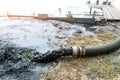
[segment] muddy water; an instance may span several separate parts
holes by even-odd
[[[0,67],[0,80],[39,80],[40,78],[40,74],[48,70],[52,67],[52,63],[47,64],[33,63],[29,62],[27,55],[27,54],[31,54],[36,52],[40,52],[43,53],[49,50],[52,50],[61,47],[61,45],[65,44],[67,40],[68,37],[78,30],[80,30],[83,32],[82,35],[86,35],[91,33],[85,29],[82,25],[72,24],[61,22],[60,28],[53,26],[53,24],[51,24],[55,21],[45,21],[28,18],[1,18],[0,21],[0,57],[1,62]]]

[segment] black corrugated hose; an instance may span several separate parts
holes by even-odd
[[[71,55],[76,57],[83,56],[92,56],[104,54],[109,54],[107,53],[112,52],[119,48],[120,48],[120,37],[118,38],[114,41],[110,43],[103,45],[91,47],[79,46],[74,46],[70,48],[63,48],[56,50],[50,51],[52,52],[49,51],[43,54],[39,54],[34,56],[32,60],[32,61],[39,62],[49,62],[54,60],[58,58],[63,56],[67,56]]]

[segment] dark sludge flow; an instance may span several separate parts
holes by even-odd
[[[61,49],[50,51],[47,52],[43,54],[43,53],[34,54],[33,58],[32,56],[32,61],[39,62],[49,62],[54,61],[54,60],[63,56],[67,56],[72,55],[73,51],[72,53],[72,48],[61,48]]]
[[[39,54],[34,56],[32,60],[32,61],[39,62],[47,62],[52,61],[62,56],[67,56],[71,55],[76,57],[83,56],[94,56],[104,54],[109,54],[107,53],[112,52],[117,49],[120,48],[120,37],[118,38],[114,41],[110,43],[104,45],[92,47],[77,46],[74,46],[70,48],[63,48],[56,50],[54,50],[50,52],[49,51],[44,54]]]
[[[37,50],[27,48],[15,47],[8,47],[0,48],[0,76],[1,76],[9,72],[18,72],[19,75],[19,72],[27,70],[32,66],[37,65],[35,64],[40,63],[44,62],[44,63],[53,61],[61,57],[68,56],[73,56],[77,57],[82,56],[91,56],[100,55],[106,53],[104,54],[108,54],[108,53],[120,48],[120,38],[119,38],[114,41],[110,43],[104,45],[93,47],[76,46],[75,46],[68,48],[62,48],[57,50],[49,51],[48,51],[45,53],[44,54],[36,51]]]

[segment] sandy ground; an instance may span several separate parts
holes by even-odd
[[[120,62],[119,64],[120,58],[120,50],[116,50],[116,51],[107,55],[101,55],[94,57],[83,57],[77,58],[77,59],[72,57],[68,57],[62,58],[58,60],[58,65],[50,70],[50,71],[43,74],[42,79],[43,80],[119,80],[120,78]],[[107,25],[103,26],[92,26],[92,28],[90,28],[95,30],[91,31],[94,33],[92,35],[82,36],[79,32],[79,31],[75,33],[70,37],[69,38],[66,45],[63,46],[68,47],[69,47],[77,45],[78,46],[92,46],[101,45],[110,42],[114,40],[119,36],[120,36],[120,23],[119,22],[115,23],[107,23]]]

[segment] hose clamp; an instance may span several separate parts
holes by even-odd
[[[79,47],[79,55],[82,56],[83,54],[82,55],[83,50],[82,52],[82,47]]]
[[[74,46],[72,47],[73,51],[73,56],[77,57],[78,55],[78,47]]]
[[[85,47],[82,47],[82,54],[83,56],[86,55],[85,51]]]
[[[81,46],[80,47],[74,46],[72,47],[73,51],[73,56],[77,57],[82,56],[86,55],[85,54],[85,47]]]

